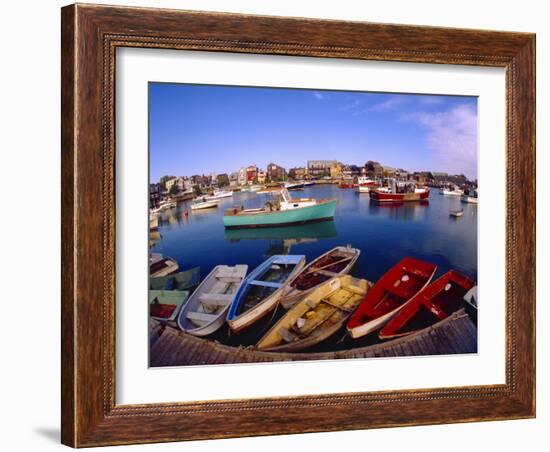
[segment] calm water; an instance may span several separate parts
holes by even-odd
[[[438,265],[436,277],[451,269],[456,269],[477,281],[477,205],[461,203],[459,198],[443,196],[436,190],[432,190],[429,202],[397,205],[381,205],[371,202],[368,194],[358,194],[352,189],[341,189],[333,185],[320,185],[293,192],[293,197],[338,198],[335,220],[291,227],[256,229],[224,230],[222,219],[224,210],[234,205],[243,205],[248,208],[262,206],[268,199],[266,195],[254,193],[235,193],[233,198],[224,198],[217,209],[191,211],[187,202],[163,214],[159,219],[160,239],[152,250],[176,258],[182,271],[199,265],[203,279],[217,264],[247,264],[250,271],[271,254],[305,254],[308,262],[335,246],[349,244],[361,250],[361,254],[351,274],[374,282],[405,255],[433,262]],[[275,313],[261,320],[239,335],[230,334],[227,324],[210,338],[231,345],[254,345],[285,312],[280,306]],[[377,335],[372,334],[357,340],[351,340],[343,330],[315,347],[307,349],[306,352],[325,351],[357,347],[378,342]],[[450,211],[464,207],[464,216],[459,218],[450,217]],[[189,211],[187,218],[184,211]]]
[[[337,198],[338,204],[334,221],[279,228],[225,230],[222,222],[223,210],[234,205],[243,205],[247,207],[261,207],[269,198],[265,195],[254,193],[235,193],[233,198],[224,198],[217,209],[191,211],[187,202],[179,204],[177,209],[163,213],[159,220],[160,239],[152,250],[173,257],[178,261],[181,271],[199,265],[203,278],[218,264],[247,264],[250,270],[261,263],[267,256],[275,254],[304,254],[309,261],[335,246],[349,244],[361,250],[361,255],[351,274],[374,282],[403,257],[409,256],[433,262],[438,265],[436,277],[451,269],[458,270],[477,281],[477,205],[461,203],[459,197],[441,196],[437,190],[432,190],[428,203],[405,203],[401,205],[381,205],[371,202],[368,193],[359,194],[350,189],[341,189],[333,185],[318,185],[291,192],[296,197]],[[450,210],[464,208],[464,215],[459,218],[450,217]],[[186,210],[190,211],[188,217],[183,214]]]

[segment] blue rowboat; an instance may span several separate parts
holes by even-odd
[[[275,309],[285,286],[290,281],[298,274],[305,264],[305,255],[276,255],[270,257],[251,272],[246,278],[237,292],[228,312],[227,321],[232,331],[238,333],[254,323]]]

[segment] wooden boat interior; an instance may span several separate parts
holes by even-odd
[[[251,309],[274,292],[282,287],[296,266],[296,263],[278,263],[274,262],[260,275],[251,280],[247,280],[247,286],[241,302],[237,311],[237,315],[245,312]]]
[[[321,258],[313,265],[300,274],[290,285],[299,290],[308,290],[333,277],[338,276],[339,273],[344,270],[357,255],[357,251],[351,248],[348,250],[345,248],[341,247],[326,255]]]
[[[258,344],[259,348],[267,349],[286,344],[294,343],[318,335],[322,335],[328,331],[333,332],[335,327],[339,329],[359,304],[367,292],[369,282],[346,275],[331,280],[314,291],[290,310]]]
[[[180,320],[181,326],[186,329],[201,327],[210,323],[217,319],[221,312],[225,310],[231,303],[240,285],[246,274],[247,266],[239,266],[233,267],[221,266],[212,272],[199,288],[189,302],[189,305],[185,313],[185,318]]]
[[[415,295],[429,283],[433,276],[437,267],[435,265],[409,258],[405,258],[398,264],[389,271],[376,283],[351,319],[347,327],[354,328],[370,320],[378,318],[393,311],[401,306]]]
[[[380,333],[381,337],[388,336],[392,337],[407,334],[430,326],[440,321],[445,319],[457,311],[465,307],[466,303],[464,297],[474,285],[472,281],[457,272],[451,271],[433,283],[415,297],[401,310],[397,316],[392,319]]]

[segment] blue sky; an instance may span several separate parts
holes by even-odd
[[[468,97],[311,90],[149,83],[150,180],[157,181],[166,174],[189,176],[195,174],[230,173],[243,166],[254,164],[265,169],[268,163],[274,162],[287,168],[306,165],[308,159],[334,159],[346,164],[362,165],[369,160],[375,160],[385,165],[404,168],[411,171],[426,170],[465,174],[472,179],[477,177],[477,98]]]

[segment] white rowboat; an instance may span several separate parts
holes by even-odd
[[[179,329],[196,336],[205,336],[214,333],[225,323],[227,312],[248,271],[248,265],[237,265],[233,267],[224,265],[220,265],[215,267],[194,292],[179,314],[177,321]]]

